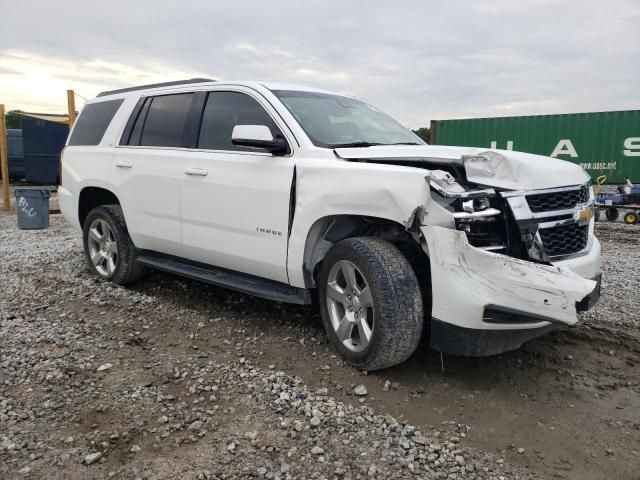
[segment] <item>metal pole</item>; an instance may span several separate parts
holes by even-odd
[[[76,116],[75,99],[75,95],[73,90],[67,90],[68,115],[69,117],[69,128],[71,128],[75,122]]]
[[[10,210],[9,178],[8,158],[7,151],[7,139],[5,121],[5,108],[3,104],[0,104],[0,163],[3,187],[3,202],[5,210]]]

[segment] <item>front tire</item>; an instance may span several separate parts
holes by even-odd
[[[104,279],[122,285],[130,284],[140,279],[145,272],[144,267],[138,264],[135,257],[135,247],[129,236],[121,207],[117,205],[104,205],[94,209],[88,214],[83,227],[83,242],[86,261],[91,272]]]
[[[360,237],[343,240],[332,247],[322,264],[319,274],[319,294],[321,313],[325,329],[331,342],[346,362],[358,369],[370,371],[389,367],[405,361],[416,349],[421,337],[423,325],[423,305],[419,283],[409,262],[395,246],[381,239]]]

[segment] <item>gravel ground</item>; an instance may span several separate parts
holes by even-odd
[[[596,234],[604,246],[602,270],[603,270],[602,289],[603,301],[591,311],[584,313],[581,318],[590,324],[597,326],[605,324],[620,327],[627,327],[636,329],[640,327],[639,299],[640,287],[640,225],[627,225],[621,222],[603,222],[597,224]]]
[[[405,365],[366,376],[342,364],[328,345],[314,309],[271,303],[156,272],[129,289],[108,285],[91,276],[83,263],[80,236],[58,215],[52,215],[49,230],[20,232],[15,226],[15,213],[0,212],[0,478],[84,479],[89,478],[197,479],[222,478],[559,478],[634,478],[640,461],[639,340],[637,303],[640,225],[602,224],[597,227],[604,246],[603,300],[594,310],[583,315],[582,328],[553,333],[516,352],[487,359],[441,358],[425,346]]]

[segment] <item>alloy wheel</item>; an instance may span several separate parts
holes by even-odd
[[[117,266],[118,254],[117,243],[113,232],[110,226],[105,220],[98,218],[93,221],[89,229],[88,240],[89,256],[97,272],[104,277],[108,277],[114,273]]]
[[[373,335],[374,327],[374,310],[371,290],[364,276],[352,262],[345,260],[340,260],[333,265],[328,275],[326,294],[326,302],[331,323],[338,338],[348,349],[354,352],[361,352],[369,346]]]

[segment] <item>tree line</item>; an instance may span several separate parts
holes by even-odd
[[[21,110],[13,110],[5,113],[5,124],[7,129],[22,129],[22,121]]]
[[[411,131],[418,136],[427,143],[430,143],[430,135],[429,128],[425,127],[422,127]]]

